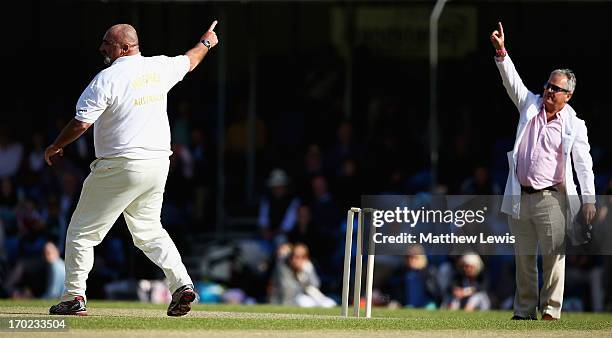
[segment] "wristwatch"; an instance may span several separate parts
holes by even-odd
[[[200,41],[202,42],[201,43],[205,46],[210,50],[211,46],[210,41],[205,39]]]

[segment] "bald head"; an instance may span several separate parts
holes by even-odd
[[[133,26],[126,24],[117,24],[110,27],[107,31],[105,37],[117,43],[122,44],[127,44],[131,46],[138,45],[138,38],[137,33]]]
[[[119,57],[135,55],[139,53],[138,38],[136,31],[131,25],[125,24],[118,24],[110,27],[106,32],[99,50],[104,57],[104,63],[108,65],[112,64]]]

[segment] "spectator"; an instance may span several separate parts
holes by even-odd
[[[303,243],[309,247],[314,247],[318,239],[313,233],[311,209],[308,205],[302,205],[298,208],[297,215],[297,219],[295,224],[292,230],[288,235],[288,239],[290,243]]]
[[[272,303],[287,305],[296,305],[302,307],[332,307],[336,305],[335,301],[327,297],[319,290],[320,284],[319,278],[309,258],[309,250],[304,244],[297,244],[293,247],[288,244],[282,244],[277,251],[277,262],[272,281],[272,290],[270,295],[270,299]]]
[[[337,259],[342,253],[342,248],[337,244],[341,242],[342,223],[343,224],[342,214],[335,201],[328,189],[327,180],[324,176],[319,175],[314,177],[311,182],[311,186],[313,198],[311,202],[312,218],[312,232],[314,237],[317,238],[317,244],[312,248],[314,263],[319,268],[323,278],[327,282],[328,278],[333,279],[328,284],[332,284],[338,282],[339,276],[337,273],[341,267],[341,259]],[[335,285],[329,285],[333,288]]]
[[[61,258],[58,248],[51,242],[47,242],[44,247],[43,252],[43,256],[47,266],[47,273],[45,293],[40,298],[49,299],[58,299],[62,296],[65,276],[65,267],[64,262]]]
[[[24,169],[31,172],[35,173],[39,173],[45,169],[44,156],[45,143],[46,141],[42,132],[36,130],[32,135],[30,148],[28,152],[27,158],[25,160],[26,165]]]
[[[31,137],[31,141],[27,148],[27,151],[23,158],[19,175],[19,184],[26,195],[38,202],[43,202],[46,198],[45,194],[47,189],[49,189],[48,182],[42,181],[46,178],[44,174],[49,172],[45,170],[44,155],[44,146],[45,140],[42,132],[34,132]]]
[[[19,243],[18,250],[18,254],[20,258],[27,257],[32,257],[39,256],[45,244],[45,233],[46,235],[45,221],[38,207],[32,200],[24,199],[18,203],[15,212],[18,230],[17,234]]]
[[[403,265],[394,274],[387,286],[391,291],[392,297],[396,299],[403,305],[407,307],[421,308],[425,307],[434,309],[439,302],[439,290],[436,280],[436,271],[429,265],[428,260],[423,247],[417,244],[409,246],[407,250]]]
[[[65,274],[64,263],[60,256],[56,246],[52,242],[47,242],[38,257],[22,258],[17,262],[11,271],[4,285],[5,292],[13,298],[31,298],[38,297],[48,299],[58,299],[62,293]]]
[[[466,254],[461,257],[458,263],[458,267],[459,271],[456,275],[452,289],[452,294],[447,308],[454,310],[462,309],[466,311],[471,311],[478,310],[485,311],[490,309],[490,302],[483,279],[482,269],[484,265],[480,257],[476,254]]]
[[[460,189],[460,193],[466,195],[499,195],[501,192],[501,188],[495,183],[490,179],[489,170],[484,165],[479,165],[475,167],[472,176],[462,182]]]
[[[274,169],[271,173],[267,181],[267,185],[269,189],[269,194],[261,199],[259,211],[258,224],[262,237],[271,244],[273,248],[283,243],[287,242],[287,234],[293,230],[297,217],[297,211],[300,204],[300,200],[292,195],[288,188],[289,182],[289,178],[283,169]]]
[[[23,154],[23,148],[22,144],[12,141],[9,128],[6,126],[0,126],[0,178],[9,177],[14,177],[21,163]]]

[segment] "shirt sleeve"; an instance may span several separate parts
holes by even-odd
[[[184,55],[180,55],[175,57],[168,57],[167,60],[168,87],[169,90],[180,81],[181,81],[190,69],[190,61],[188,56]]]
[[[582,203],[595,203],[596,199],[593,168],[593,162],[590,153],[590,145],[588,140],[586,124],[576,118],[577,122],[576,123],[577,127],[576,136],[571,152],[574,167],[579,183],[582,199]]]
[[[503,58],[495,57],[496,64],[498,68],[505,88],[512,101],[518,109],[519,113],[524,111],[525,106],[528,101],[529,96],[534,94],[530,92],[524,84],[515,67],[509,55],[507,55]]]
[[[79,98],[76,107],[76,114],[75,119],[87,123],[94,123],[106,109],[110,103],[110,97],[103,88],[97,76],[85,89]]]

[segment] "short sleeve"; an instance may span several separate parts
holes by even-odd
[[[76,107],[76,116],[74,118],[82,122],[90,123],[94,123],[106,109],[109,104],[109,98],[102,86],[98,78],[95,78],[87,87],[83,92],[79,98]]]
[[[184,55],[180,55],[175,57],[167,57],[168,63],[167,61],[168,69],[168,89],[172,88],[177,83],[182,80],[189,70],[190,68],[190,61],[188,56]]]

